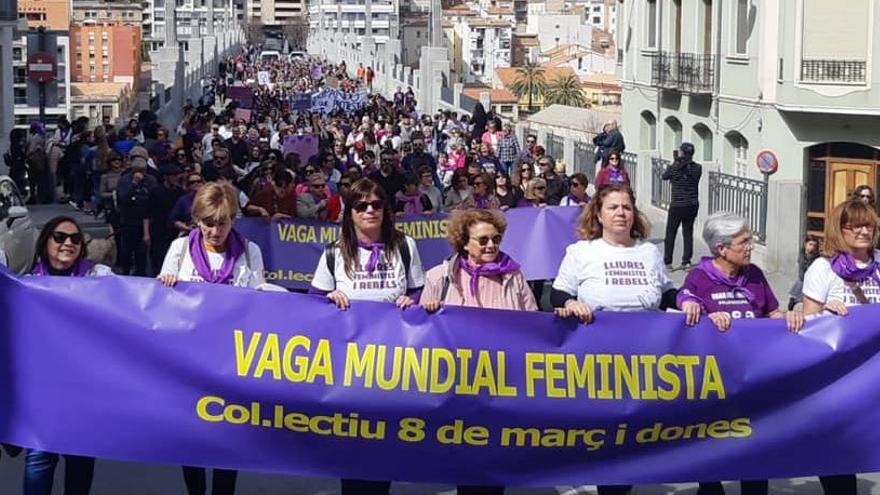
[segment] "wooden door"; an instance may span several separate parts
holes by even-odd
[[[830,214],[834,207],[849,198],[856,187],[863,185],[868,185],[874,188],[876,177],[876,164],[868,162],[846,161],[832,159],[828,161],[827,171],[826,208],[826,214]]]

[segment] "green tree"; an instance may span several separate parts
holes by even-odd
[[[548,84],[544,93],[545,105],[557,104],[576,107],[587,107],[587,99],[582,89],[580,81],[576,75],[572,74],[569,74],[560,76]]]
[[[516,78],[510,88],[512,92],[520,98],[526,95],[528,96],[528,110],[533,110],[533,101],[536,96],[544,94],[547,86],[545,78],[545,69],[536,64],[530,62],[523,66],[516,68]]]

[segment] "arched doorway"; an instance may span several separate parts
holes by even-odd
[[[880,166],[880,149],[856,143],[835,142],[814,145],[806,149],[808,162],[806,178],[807,198],[807,234],[823,237],[826,217],[836,205],[850,197],[854,189],[861,185],[870,185],[876,192],[878,187],[878,166]]]

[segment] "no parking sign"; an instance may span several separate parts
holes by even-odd
[[[759,152],[756,158],[756,165],[761,173],[769,175],[774,173],[777,171],[779,164],[777,156],[771,150],[764,150]]]

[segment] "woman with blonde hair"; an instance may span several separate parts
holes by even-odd
[[[805,272],[803,284],[803,313],[808,315],[826,311],[842,316],[848,315],[848,307],[880,303],[880,251],[876,250],[880,220],[872,205],[858,199],[853,199],[837,205],[832,211],[825,225],[824,256],[816,259]],[[853,473],[819,476],[825,495],[855,495],[857,491],[857,478]]]
[[[547,182],[542,178],[538,177],[530,180],[526,183],[524,196],[520,200],[517,205],[517,207],[542,207],[547,206],[546,198]]]

